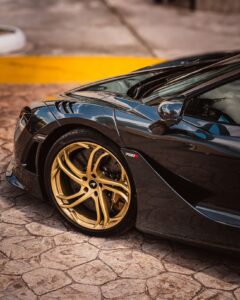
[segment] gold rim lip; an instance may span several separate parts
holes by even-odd
[[[51,187],[54,198],[61,212],[69,218],[74,223],[84,228],[99,231],[103,231],[114,227],[120,223],[124,218],[129,210],[131,199],[131,184],[127,173],[124,167],[117,157],[109,150],[100,144],[88,141],[76,141],[64,146],[57,154],[52,162],[51,171]],[[66,202],[63,203],[62,196],[70,198],[72,195],[64,195],[63,190],[63,186],[64,182],[61,182],[60,175],[63,171],[60,166],[60,158],[65,157],[65,163],[66,161],[66,152],[70,151],[70,153],[76,150],[80,150],[84,148],[91,149],[91,151],[87,161],[87,167],[90,163],[89,160],[94,151],[93,159],[91,163],[91,170],[95,170],[95,171],[87,174],[88,170],[86,172],[86,176],[82,176],[81,181],[83,177],[87,177],[86,185],[93,181],[97,182],[97,186],[92,188],[92,192],[87,189],[84,194],[78,195],[83,198],[89,193],[86,201],[92,198],[94,199],[96,216],[97,220],[94,220],[81,213],[81,211],[77,211],[72,207],[66,207]],[[97,172],[97,167],[95,168],[98,160],[94,161],[94,156],[99,150],[103,151],[102,157],[109,155],[112,158],[116,161],[121,171],[121,181],[114,181],[109,178],[92,176]],[[116,203],[119,203],[120,200],[124,200],[124,204],[120,210],[114,217],[110,217],[108,222],[105,221],[107,213],[109,216],[109,211],[106,212],[106,195],[102,192],[106,190],[112,193],[111,205],[114,205],[114,200],[118,199]],[[79,181],[80,191],[86,189],[85,183]],[[99,208],[100,207],[101,220],[99,224]],[[73,169],[79,176],[82,171],[78,170],[79,174],[73,167]],[[101,158],[98,162],[98,166],[101,162]],[[100,183],[97,181],[102,181],[105,183]],[[109,184],[110,180],[113,185]],[[61,193],[61,197],[59,197],[59,193]],[[105,204],[105,211],[104,208],[104,202]],[[97,200],[98,204],[95,204]]]

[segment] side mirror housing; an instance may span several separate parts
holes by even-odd
[[[161,121],[167,125],[168,126],[170,126],[178,122],[180,118],[181,113],[183,106],[183,101],[175,100],[171,100],[173,101],[163,101],[158,107],[158,112],[161,118]]]

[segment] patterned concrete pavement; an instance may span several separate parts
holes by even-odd
[[[88,237],[76,232],[58,217],[56,212],[46,199],[42,200],[35,199],[23,192],[10,186],[5,179],[4,173],[11,156],[13,144],[12,139],[16,118],[21,107],[37,98],[66,89],[68,86],[0,86],[0,225],[0,299],[139,299],[192,299],[196,300],[205,299],[240,299],[240,260],[226,254],[216,253],[144,235],[134,230],[125,235],[108,239]]]

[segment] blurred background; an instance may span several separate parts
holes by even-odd
[[[240,49],[240,0],[234,0],[109,0],[11,0],[0,0],[0,52],[2,56],[0,62],[2,71],[0,75],[0,83],[50,83],[79,82],[88,81],[129,71],[145,65],[154,63],[159,60],[169,59],[181,56],[210,52]],[[11,47],[7,47],[6,35],[13,38],[15,31],[9,26],[15,26],[21,30],[16,43],[12,42]],[[57,57],[61,57],[60,61]]]

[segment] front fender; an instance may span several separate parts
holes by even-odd
[[[93,129],[100,132],[102,134],[113,141],[122,148],[123,144],[122,140],[118,132],[116,125],[114,108],[107,106],[103,106],[96,104],[80,103],[76,103],[72,102],[71,109],[68,109],[67,106],[63,109],[59,109],[58,105],[48,105],[49,109],[58,122],[59,126],[65,126],[74,125],[85,126]]]

